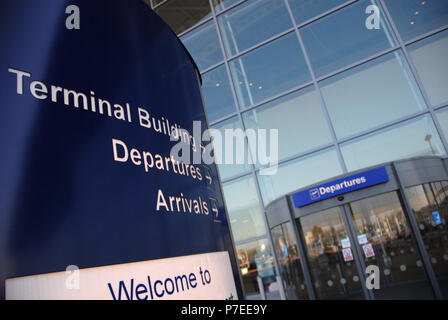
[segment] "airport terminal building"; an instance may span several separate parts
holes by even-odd
[[[279,129],[279,166],[276,175],[260,175],[260,164],[220,165],[219,169],[246,298],[289,299],[448,299],[448,161],[448,1],[442,0],[144,0],[170,25],[193,57],[201,73],[203,95],[209,126],[222,131],[229,128]],[[379,269],[380,289],[366,289],[366,267],[373,264]],[[255,148],[247,141],[245,146],[236,146],[236,152],[251,156]]]

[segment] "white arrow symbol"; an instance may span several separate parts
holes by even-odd
[[[215,213],[215,217],[218,217],[219,211],[214,201],[212,201],[212,211]]]
[[[206,178],[209,182],[210,186],[212,183],[212,179],[211,175],[207,172],[206,174]]]

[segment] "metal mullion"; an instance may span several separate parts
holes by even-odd
[[[351,210],[348,203],[341,206],[343,220],[346,227],[347,232],[355,258],[355,262],[358,271],[363,293],[366,299],[371,300],[375,299],[373,292],[366,287],[366,275],[365,273],[366,269],[366,265],[359,245],[357,240],[356,231],[351,215]]]
[[[274,259],[274,267],[278,276],[282,279],[280,269],[278,263],[278,259],[277,254],[275,250],[273,241],[271,233],[269,227],[260,189],[257,179],[255,171],[255,166],[251,163],[251,171],[255,184],[258,198],[259,206],[261,211],[265,226],[265,230],[267,234],[268,241],[271,248],[272,255]],[[230,71],[229,63],[222,38],[221,31],[219,27],[216,15],[214,8],[212,4],[212,0],[208,0],[211,7],[213,19],[217,30],[218,37],[225,63],[226,69],[230,82],[231,89],[235,105],[237,106],[237,110],[238,116],[240,123],[241,127],[245,132],[245,126],[241,114],[238,101],[236,94],[236,90]],[[248,156],[252,161],[253,159],[247,137],[245,137],[245,147],[247,148]],[[282,287],[282,291],[284,292],[283,285],[283,281],[277,284]]]
[[[294,25],[296,34],[307,65],[312,78],[312,79],[316,92],[318,95],[321,103],[321,107],[323,112],[332,137],[333,143],[336,149],[337,154],[340,165],[343,173],[347,173],[347,168],[343,159],[339,144],[338,145],[336,133],[330,118],[329,113],[317,82],[311,63],[302,38],[299,30],[296,24],[291,7],[290,6],[288,0],[284,0],[291,19]]]
[[[208,22],[212,21],[215,18],[212,16],[205,19],[198,22],[198,23],[187,29],[178,34],[177,37],[179,38],[183,36],[193,30],[200,27]]]
[[[252,105],[241,110],[242,113],[252,110],[267,103],[274,101],[288,95],[301,90],[305,88],[313,85],[313,82],[308,82],[306,83],[301,85],[283,92],[279,94],[272,96],[260,102],[258,102]]]
[[[218,167],[215,162],[216,173],[219,185],[219,192],[221,195],[223,203],[225,217],[226,217],[227,226],[229,230],[229,235],[231,242],[231,246],[233,253],[234,257],[237,261],[233,261],[238,269],[237,252],[234,239],[231,225],[229,217],[229,212],[226,204],[223,186],[220,174]],[[199,72],[197,70],[197,79],[202,105],[202,109],[204,113],[205,120],[208,130],[210,126],[205,108],[205,103],[202,91]],[[244,295],[240,298],[245,298],[246,296],[245,289],[243,283],[242,275],[238,272],[239,285],[241,289],[241,293]]]
[[[265,234],[263,235],[254,237],[243,240],[237,241],[235,242],[235,246],[239,246],[244,245],[257,241],[268,240],[267,234]]]
[[[266,104],[281,98],[288,95],[306,88],[314,84],[312,83],[314,82],[308,82],[304,84],[294,88],[288,90],[259,102],[256,103],[250,106],[240,110],[241,113],[245,113]],[[229,119],[237,115],[238,111],[230,114],[212,122],[211,121],[211,125],[214,125]]]
[[[234,175],[230,177],[222,179],[221,182],[223,184],[237,180],[241,178],[249,176],[251,174],[251,170],[248,170],[236,175]]]
[[[388,8],[384,2],[384,0],[379,0],[388,19],[398,41],[407,63],[421,93],[429,111],[432,120],[438,134],[442,142],[445,152],[448,152],[448,142],[444,134],[436,116],[433,108],[429,98],[419,76],[411,58],[410,57],[406,47],[401,36],[389,11]]]
[[[293,155],[282,159],[277,162],[278,167],[279,166],[286,163],[291,162],[300,158],[305,157],[331,148],[335,145],[332,143],[327,143],[329,144],[322,145]],[[263,169],[266,169],[270,167],[268,166],[261,166],[255,169],[256,173],[257,172]]]
[[[374,133],[380,130],[386,129],[407,121],[414,119],[426,114],[430,114],[428,109],[425,110],[421,110],[411,114],[402,117],[392,121],[387,122],[364,131],[355,134],[344,138],[339,139],[338,142],[340,144],[344,143],[348,141]]]
[[[291,201],[290,195],[289,197],[287,194],[286,199],[288,206],[289,214],[290,218],[290,222],[292,225],[294,236],[297,243],[297,248],[299,252],[300,258],[300,262],[305,280],[305,282],[310,300],[316,300],[316,294],[312,279],[311,269],[309,264],[309,260],[306,252],[306,248],[304,240],[302,236],[303,233],[300,226],[298,226],[296,220],[294,216],[294,207]],[[298,220],[300,221],[298,217],[297,221]]]
[[[329,10],[316,17],[309,20],[297,26],[295,25],[295,21],[293,21],[293,27],[283,31],[257,44],[238,53],[227,58],[228,62],[239,58],[244,55],[257,49],[258,48],[276,40],[292,32],[297,28],[299,28],[307,24],[311,23],[336,11],[359,0],[352,0],[341,5],[335,8]],[[184,31],[177,36],[182,37],[187,33],[207,22],[211,21],[214,17],[210,17],[205,20],[200,22],[192,27]],[[230,8],[226,8],[225,11],[219,13],[215,16],[218,16],[227,11],[247,1],[248,0],[244,0],[237,3]],[[217,28],[219,28],[219,24],[218,22]],[[214,67],[210,67],[211,70]]]
[[[400,49],[400,48],[399,44],[388,49],[382,51],[363,59],[348,65],[324,75],[317,78],[317,82],[319,82],[339,74],[357,67],[361,65],[371,61],[388,54],[397,50]]]
[[[294,32],[294,28],[292,27],[279,33],[269,38],[242,51],[236,54],[229,57],[228,60],[230,61],[235,60],[246,54],[251,52],[271,42],[273,42],[278,39],[290,33]]]
[[[230,114],[212,122],[209,124],[212,126],[219,124],[234,117],[238,116],[238,112],[236,111],[237,112],[233,112]]]
[[[440,33],[448,29],[448,25],[446,25],[439,28],[426,33],[417,37],[411,39],[403,43],[407,46],[414,43],[424,39],[432,36],[438,33]]]
[[[216,69],[222,66],[223,64],[224,66],[224,62],[223,60],[207,68],[202,71],[201,70],[201,75],[205,75],[204,74],[214,70],[215,69]]]
[[[238,2],[226,8],[225,8],[219,12],[217,14],[215,11],[215,15],[217,16],[221,16],[220,15],[229,11],[243,3],[249,0],[242,0]],[[213,9],[214,11],[214,6]]]
[[[358,1],[359,0],[350,0],[340,5],[322,13],[310,19],[299,24],[296,23],[295,16],[293,21],[297,26],[297,28],[301,28],[316,21],[329,15],[337,11]],[[288,7],[289,5],[289,0],[287,0],[288,2]]]
[[[423,239],[419,229],[418,224],[413,211],[412,207],[408,198],[406,192],[405,188],[402,182],[395,163],[392,163],[392,167],[398,183],[402,205],[404,206],[405,215],[408,219],[409,224],[411,229],[411,233],[416,244],[428,279],[432,288],[436,299],[442,300],[443,298],[438,282],[430,261],[429,256],[425,247]]]
[[[153,9],[155,9],[163,5],[169,1],[167,0],[165,0],[155,5],[153,5]],[[153,0],[150,1],[153,2]]]
[[[448,102],[446,102],[441,104],[440,104],[436,106],[432,109],[437,110],[438,110],[447,106],[448,106]]]

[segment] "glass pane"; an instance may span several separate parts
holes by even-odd
[[[208,120],[210,123],[215,121],[228,115],[236,112],[236,109],[232,94],[228,76],[225,66],[220,67],[202,75],[203,84],[202,85],[202,89]]]
[[[378,267],[380,272],[379,278],[380,282],[380,288],[373,291],[377,299],[433,299],[432,290],[425,276],[421,260],[411,235],[411,231],[404,214],[396,192],[391,192],[351,203],[352,218],[354,223],[359,245],[366,265],[374,265]]]
[[[289,0],[289,3],[294,15],[297,24],[300,24],[336,7],[341,4],[347,2],[347,0]]]
[[[273,175],[261,175],[257,173],[259,183],[264,203],[266,205],[272,201],[288,193],[313,183],[341,174],[342,172],[335,149],[327,149],[283,164],[278,167],[278,171]]]
[[[448,300],[448,197],[448,181],[442,181],[411,187],[406,189],[406,193],[410,202],[414,214],[434,271],[438,280],[444,298]]]
[[[282,278],[285,284],[285,292],[288,299],[293,300],[300,300],[309,299],[300,260],[297,243],[291,222],[287,222],[272,229],[272,235],[277,257],[278,257],[280,264],[280,270]]]
[[[444,109],[439,109],[436,113],[441,128],[445,137],[448,138],[448,108],[442,108]]]
[[[340,207],[336,207],[303,217],[297,220],[303,234],[303,238],[305,242],[308,256],[310,269],[317,299],[342,299],[347,298],[364,299],[362,288],[354,259],[354,255],[348,239],[348,234],[344,224]]]
[[[216,13],[218,13],[223,10],[241,1],[242,0],[212,0],[212,3],[215,8]]]
[[[401,51],[396,51],[325,80],[319,83],[325,101],[338,138],[343,138],[413,113],[427,108]]]
[[[305,60],[295,33],[293,32],[285,36],[230,62],[230,66],[240,106],[244,108],[267,99],[268,98],[298,86],[307,82],[311,82],[311,78]]]
[[[448,46],[448,31],[445,31],[418,42],[408,47],[409,53],[413,61],[426,92],[428,95],[432,105],[438,105],[448,101]]]
[[[236,246],[236,247],[244,289],[248,300],[261,300],[260,289],[260,285],[263,285],[266,295],[269,300],[275,299],[279,299],[280,295],[279,294],[274,265],[274,259],[267,239],[265,239]]]
[[[323,113],[319,98],[313,86],[311,86],[251,110],[243,114],[243,118],[246,129],[250,128],[255,130],[260,129],[278,129],[278,156],[279,160],[311,149],[331,142],[331,135]],[[270,147],[258,138],[257,145],[251,144],[252,140],[249,140],[252,155],[257,154],[257,147],[267,151],[265,155],[271,155]]]
[[[362,137],[356,139],[341,145],[341,149],[348,171],[360,169],[380,163],[411,157],[426,155],[443,155],[445,152],[439,137],[429,116],[423,116],[399,124]]]
[[[218,22],[220,27],[225,48],[229,57],[236,54],[269,38],[278,34],[287,29],[293,27],[284,1],[260,0],[250,0],[226,12],[218,17]]]
[[[233,133],[238,133],[238,130],[243,131],[238,117],[235,117],[219,123],[213,126],[212,129],[217,129],[220,133],[221,137],[214,137],[215,157],[220,174],[221,179],[225,179],[248,171],[250,170],[250,164],[248,150],[246,142],[244,138],[240,139],[237,137],[230,139],[224,143],[226,132],[229,136]],[[221,150],[221,153],[217,152]]]
[[[355,3],[323,18],[312,23],[300,30],[302,35],[306,49],[311,61],[316,77],[322,76],[396,45],[396,42],[385,18],[380,19],[380,29],[367,29],[365,24],[368,16],[365,13],[366,7],[374,3],[378,4],[376,1],[364,0]],[[380,13],[380,17],[384,17],[384,14]]]
[[[239,179],[223,184],[224,194],[234,240],[236,242],[256,237],[262,236],[266,234],[266,229],[263,217],[263,212],[261,211],[254,180],[251,174],[250,176]]]
[[[210,67],[218,63],[223,60],[221,48],[219,42],[217,33],[214,22],[211,21],[184,35],[181,40],[193,58],[198,67],[201,71]]]
[[[403,40],[406,41],[445,25],[448,23],[448,1],[444,0],[384,0],[400,33]]]
[[[170,0],[155,9],[155,11],[171,28],[176,34],[179,34],[195,25],[201,21],[211,16],[211,9],[209,4],[209,0]]]

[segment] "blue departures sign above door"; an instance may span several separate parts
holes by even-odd
[[[389,181],[389,178],[385,167],[382,167],[358,173],[350,176],[313,187],[296,193],[292,195],[293,200],[295,207],[300,207],[329,198],[346,193]]]
[[[169,27],[141,0],[77,0],[65,1],[42,0],[38,1],[2,1],[0,5],[0,156],[0,298],[7,298],[146,299],[220,299],[242,297],[237,265],[215,165],[181,162],[170,156],[170,150],[179,141],[171,141],[169,136],[176,136],[194,152],[202,151],[200,136],[193,136],[193,121],[200,121],[202,130],[207,129],[197,70],[185,49]]]

